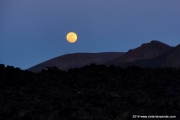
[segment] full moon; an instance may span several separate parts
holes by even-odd
[[[67,41],[71,43],[72,43],[76,42],[77,38],[77,37],[76,33],[72,32],[69,32],[66,37]]]

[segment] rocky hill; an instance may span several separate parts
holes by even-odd
[[[151,58],[144,58],[136,60],[129,62],[121,62],[118,64],[116,65],[118,66],[125,67],[129,66],[134,65],[142,67],[172,67],[179,68],[180,66],[180,44],[175,47],[171,49],[170,50],[163,53],[157,56],[155,56]]]
[[[170,46],[166,44],[156,40],[153,40],[149,43],[145,43],[138,47],[134,49],[131,49],[123,55],[114,59],[115,60],[111,60],[106,63],[108,65],[113,64],[115,65],[121,62],[125,62],[123,61],[129,62],[139,59],[149,58],[160,55],[161,54],[173,48],[173,47]]]
[[[39,73],[34,73],[29,71],[25,71],[9,66],[0,65],[0,120],[131,120],[131,119],[144,116],[144,117],[151,118],[162,119],[162,117],[168,119],[172,118],[176,119],[180,119],[180,69],[170,68],[142,68],[135,66],[125,68],[125,69],[118,67],[92,64],[81,68],[70,69],[66,72],[54,67],[47,70],[43,70]]]

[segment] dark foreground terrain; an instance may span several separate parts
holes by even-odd
[[[127,120],[137,116],[143,117],[152,117],[157,118],[154,120],[161,119],[159,117],[180,119],[180,69],[170,68],[142,68],[135,66],[124,68],[120,68],[112,66],[107,67],[103,65],[97,65],[93,64],[89,66],[85,66],[81,68],[71,69],[66,72],[60,70],[55,67],[43,70],[39,73],[36,73],[25,71],[9,66],[0,65],[0,120]]]

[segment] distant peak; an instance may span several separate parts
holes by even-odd
[[[161,43],[161,44],[163,43],[157,40],[152,40],[152,41],[148,43],[144,43],[140,46],[146,46],[152,44],[156,44]]]
[[[153,40],[149,43],[161,43],[161,42],[157,40]]]

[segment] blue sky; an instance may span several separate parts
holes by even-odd
[[[143,43],[149,42],[152,40],[158,40],[171,46],[175,46],[180,43],[180,0],[0,0],[0,64],[9,65],[23,69],[26,69],[44,61],[64,54],[82,52],[110,52],[114,51],[119,52],[125,52],[132,48],[137,47]],[[66,41],[66,34],[72,31],[78,34],[78,41],[72,44]]]

